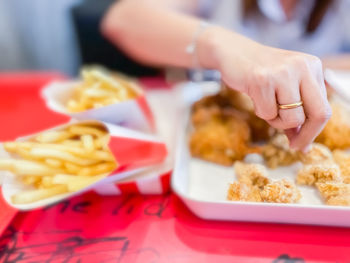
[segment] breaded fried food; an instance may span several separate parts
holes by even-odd
[[[332,150],[339,149],[345,149],[350,147],[350,124],[349,111],[340,103],[336,103],[331,103],[332,111],[332,116],[320,134],[316,139],[316,142],[322,143],[328,147]]]
[[[299,160],[299,157],[297,152],[289,148],[289,144],[287,136],[283,134],[279,133],[279,134],[274,135],[271,139],[267,144],[263,146],[262,152],[262,156],[263,156],[267,166],[273,169],[279,166],[286,166],[291,164]]]
[[[329,162],[333,162],[333,158],[332,153],[327,147],[321,144],[317,143],[313,143],[309,152],[305,153],[299,152],[299,156],[300,160],[303,164],[313,164]]]
[[[326,202],[327,205],[342,206],[350,206],[350,194],[345,194],[347,195],[342,195],[334,196],[328,199]]]
[[[236,161],[234,165],[235,174],[236,174],[238,181],[246,184],[259,187],[261,189],[267,184],[269,183],[268,174],[268,172],[265,166],[258,164],[250,164],[238,161]]]
[[[245,122],[247,118],[247,114],[239,111],[233,108],[228,107],[226,108],[221,108],[217,105],[210,105],[212,106],[203,107],[199,107],[194,110],[193,111],[191,116],[192,124],[195,128],[200,126],[201,125],[214,120],[215,121],[224,121],[224,122],[228,121],[233,118],[234,119],[239,119]],[[249,133],[250,135],[250,130]]]
[[[206,96],[202,98],[196,102],[192,105],[192,110],[193,112],[201,108],[206,108],[210,107],[214,105],[219,107],[220,109],[233,107],[232,106],[229,100],[226,96],[224,96],[219,92],[218,94]]]
[[[350,154],[340,150],[335,150],[333,153],[333,157],[335,162],[339,165],[341,172],[342,178],[344,183],[350,183]]]
[[[297,184],[306,185],[313,185],[317,183],[336,182],[342,182],[341,174],[340,169],[338,165],[334,163],[319,163],[321,164],[316,164],[306,165],[301,169],[298,172],[296,180]]]
[[[300,200],[302,196],[300,191],[296,186],[295,184],[288,180],[284,179],[278,181],[267,184],[261,192],[261,196],[262,200],[266,202],[281,203],[295,203]]]
[[[242,119],[231,116],[225,116],[221,114],[220,118],[211,120],[196,127],[190,137],[190,148],[192,156],[194,156],[209,161],[224,165],[232,165],[235,160],[242,160],[246,154],[256,151],[258,149],[249,147],[250,141],[250,132],[247,123]]]
[[[223,85],[219,93],[215,95],[207,96],[203,98],[197,102],[192,106],[192,124],[195,126],[199,124],[204,122],[212,117],[217,116],[218,110],[223,111],[230,110],[230,111],[234,110],[240,113],[242,119],[244,119],[248,124],[250,128],[250,132],[252,141],[256,142],[264,140],[268,140],[275,132],[275,129],[269,126],[267,122],[260,118],[255,115],[253,102],[247,95],[236,91]]]
[[[229,105],[230,105],[239,110],[245,112],[254,113],[254,104],[250,97],[244,93],[240,92],[228,87],[227,85],[223,84],[222,85],[220,92],[220,96],[226,98],[228,101]]]
[[[251,131],[252,141],[255,142],[259,142],[268,140],[277,132],[276,129],[272,128],[266,121],[256,116],[255,113],[253,113],[249,115],[248,123],[250,127]]]
[[[221,113],[222,115],[220,107],[216,105],[211,105],[213,106],[198,108],[194,111],[193,112],[191,116],[191,120],[194,127],[197,127],[201,125],[211,121],[220,119]]]
[[[346,184],[337,182],[328,182],[324,183],[316,183],[317,188],[321,195],[325,200],[328,200],[329,198],[341,195],[350,195],[350,184]]]
[[[261,202],[260,190],[257,186],[253,186],[242,182],[233,182],[229,187],[227,195],[227,200],[234,201],[246,201],[257,202]]]
[[[274,129],[264,120],[256,116],[254,108],[254,104],[249,96],[241,92],[232,89],[223,84],[220,93],[221,96],[227,98],[227,99],[232,107],[240,111],[248,114],[246,119],[251,129],[252,142],[257,142],[267,140],[275,133],[275,129]]]

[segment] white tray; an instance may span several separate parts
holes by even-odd
[[[205,95],[209,94],[218,89],[218,86],[212,83],[206,83],[201,85],[187,84],[180,89],[181,94],[184,102],[180,110],[180,114],[181,118],[178,125],[179,129],[175,165],[171,183],[173,189],[177,194],[185,203],[191,211],[201,218],[217,220],[267,222],[323,225],[336,226],[350,226],[350,207],[340,207],[323,205],[320,197],[314,187],[298,186],[302,193],[303,197],[298,204],[255,203],[253,202],[235,202],[226,200],[226,194],[229,186],[235,179],[234,171],[232,167],[226,167],[203,161],[191,157],[188,147],[188,137],[190,106],[196,100]],[[290,179],[294,181],[296,170],[302,165],[297,163],[289,167],[280,168],[269,171],[272,180],[284,178]],[[248,156],[248,161],[261,161],[261,156]]]

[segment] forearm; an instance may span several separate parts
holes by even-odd
[[[336,56],[326,57],[322,59],[323,65],[324,68],[328,68],[342,70],[350,70],[350,55],[349,53],[347,54],[338,55]]]
[[[186,48],[191,42],[194,34],[200,22],[198,18],[181,13],[165,5],[156,5],[149,1],[142,1],[124,0],[114,5],[107,14],[102,24],[102,31],[109,40],[120,47],[127,53],[136,59],[147,64],[162,65],[170,65],[184,67],[190,67],[194,64],[192,55],[185,52]]]
[[[240,35],[225,29],[215,26],[211,26],[204,30],[198,37],[196,41],[197,47],[195,54],[190,54],[186,52],[186,47],[191,44],[200,24],[200,19],[182,12],[178,12],[174,6],[169,6],[161,3],[168,2],[164,0],[158,1],[156,6],[153,1],[145,0],[124,0],[114,5],[106,15],[102,24],[102,31],[109,40],[121,48],[128,54],[139,61],[147,64],[158,65],[166,65],[190,68],[194,66],[195,58],[202,68],[212,68],[220,70],[221,51],[230,45],[230,52],[237,62],[242,55],[242,51],[254,53],[258,44]],[[182,3],[187,3],[192,2],[187,0]],[[234,46],[229,44],[234,42]],[[177,0],[176,3],[182,2]]]

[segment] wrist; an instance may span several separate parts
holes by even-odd
[[[219,53],[221,42],[221,36],[223,29],[219,27],[215,26],[210,26],[199,36],[197,44],[197,52],[199,65],[203,68],[212,69],[219,69]]]
[[[216,26],[212,26],[205,31],[198,39],[198,60],[200,64],[203,68],[207,68],[221,70],[222,63],[224,59],[229,59],[237,62],[245,60],[250,57],[255,57],[261,53],[262,45],[252,40],[241,35],[223,28]]]

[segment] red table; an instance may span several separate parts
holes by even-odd
[[[180,199],[173,194],[162,196],[139,196],[135,195],[106,197],[91,192],[40,210],[18,213],[7,229],[2,234],[0,240],[0,262],[166,262],[238,262],[273,262],[277,263],[306,262],[334,262],[343,263],[350,262],[350,229],[288,225],[205,221],[197,218],[184,206]],[[48,111],[39,95],[40,86],[55,78],[63,78],[56,74],[31,74],[0,74],[0,141],[12,139],[18,136],[33,132],[67,121],[65,117]],[[0,202],[0,229],[16,212]]]

